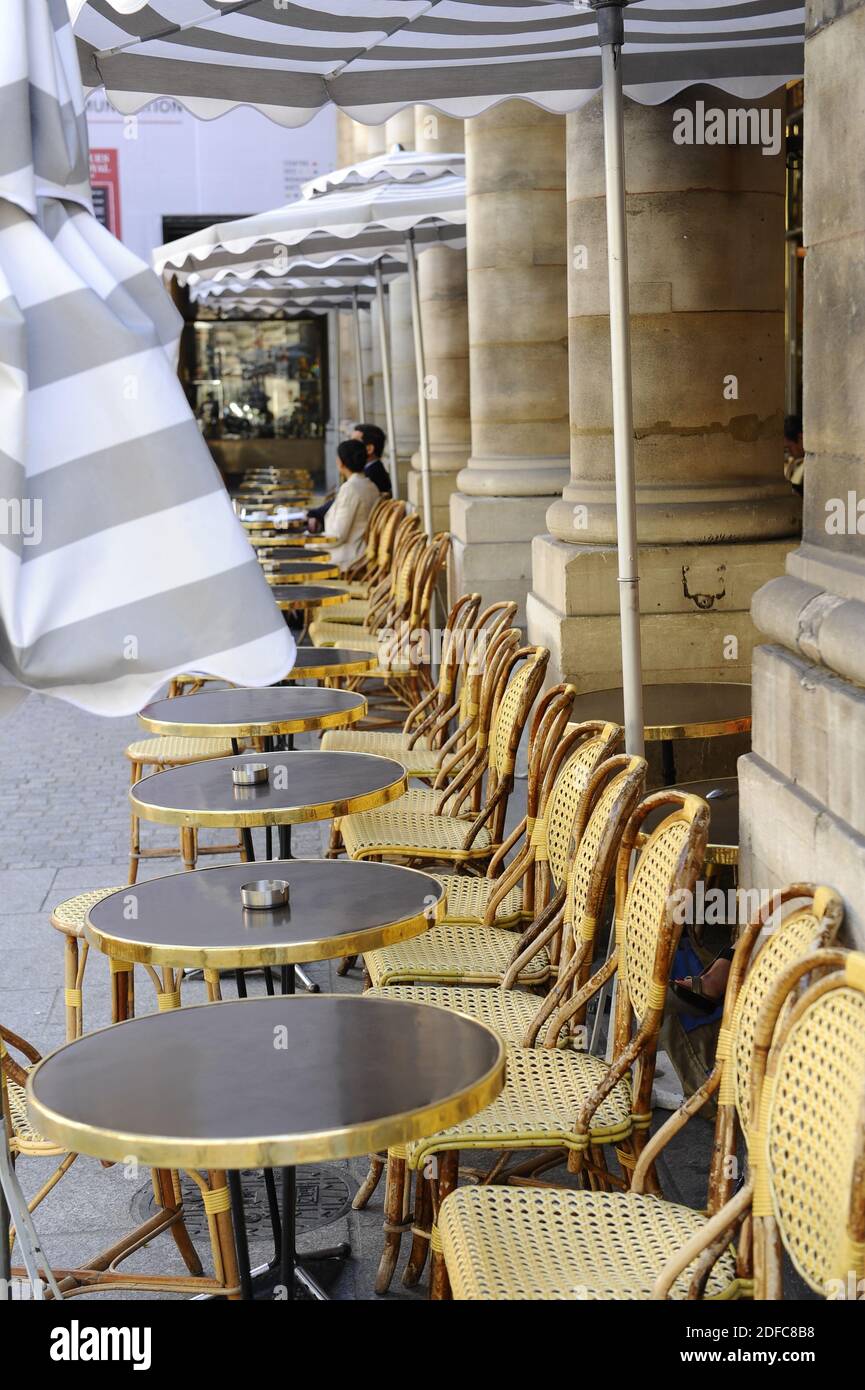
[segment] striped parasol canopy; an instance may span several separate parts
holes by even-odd
[[[601,67],[595,7],[561,0],[87,0],[72,0],[86,85],[105,88],[114,106],[132,113],[157,96],[172,96],[201,118],[213,117],[238,104],[253,105],[283,125],[301,125],[330,103],[365,124],[379,124],[407,106],[422,102],[456,118],[476,115],[507,97],[524,97],[553,112],[576,110],[601,88]],[[690,84],[707,83],[746,99],[762,96],[803,73],[804,5],[801,0],[638,0],[625,10],[624,95],[649,105],[665,101]]]
[[[3,0],[3,41],[0,45],[0,367],[0,680],[57,696],[98,713],[117,715],[139,710],[172,674],[191,668],[244,684],[265,685],[286,676],[295,648],[190,410],[175,370],[181,321],[155,274],[112,237],[92,215],[83,95],[66,0]]]

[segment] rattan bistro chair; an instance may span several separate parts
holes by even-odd
[[[230,740],[217,738],[174,736],[145,737],[132,743],[124,750],[131,764],[131,785],[140,780],[148,767],[159,772],[166,768],[232,755],[233,748]],[[194,868],[199,856],[205,854],[244,854],[240,837],[232,844],[199,846],[197,829],[181,828],[179,848],[140,846],[140,821],[133,809],[131,813],[129,884],[136,883],[140,859],[182,856],[185,868]]]
[[[593,722],[561,729],[571,708],[573,687],[564,686],[556,701],[549,701],[535,721],[530,746],[526,818],[495,855],[485,879],[436,874],[446,890],[448,906],[443,921],[415,939],[367,953],[365,963],[370,980],[376,987],[416,981],[479,985],[501,984],[517,954],[525,957],[515,983],[534,988],[548,980],[555,967],[556,952],[543,947],[531,953],[526,950],[534,934],[517,937],[511,928],[537,908],[541,914],[540,932],[546,919],[564,908],[566,877],[580,805],[595,769],[611,755],[623,736],[620,726]],[[463,886],[487,888],[474,905],[485,902],[481,920],[467,918],[467,895]],[[505,857],[522,838],[520,851],[505,869]],[[501,910],[506,914],[504,924],[498,919]]]
[[[800,884],[791,886],[742,930],[730,969],[715,1065],[708,1079],[647,1143],[636,1166],[628,1193],[488,1186],[455,1190],[444,1201],[439,1212],[438,1241],[454,1298],[479,1300],[650,1299],[670,1258],[677,1266],[668,1272],[665,1291],[672,1297],[740,1298],[751,1293],[750,1245],[745,1241],[737,1255],[728,1250],[727,1226],[719,1216],[733,1197],[738,1170],[737,1143],[740,1132],[749,1136],[755,1043],[760,1012],[791,965],[833,940],[842,921],[842,904],[831,890]],[[713,1096],[719,1098],[705,1213],[671,1202],[648,1190],[654,1160]],[[769,916],[779,908],[786,908],[771,935],[754,951]],[[694,1252],[682,1264],[681,1253],[693,1242],[709,1253],[697,1262]],[[714,1249],[715,1228],[723,1232],[718,1249]],[[447,1292],[447,1281],[441,1280],[440,1293]]]
[[[83,985],[89,950],[89,946],[83,935],[84,923],[90,907],[119,889],[105,888],[80,893],[58,904],[51,912],[49,918],[50,925],[62,935],[64,943],[64,996],[67,1042],[81,1036],[83,1030]],[[132,968],[112,968],[112,1023],[128,1017],[132,1007]]]
[[[550,653],[544,647],[519,648],[507,662],[506,684],[494,710],[487,749],[481,722],[474,755],[466,760],[457,777],[441,792],[409,791],[390,808],[351,815],[340,820],[340,832],[348,855],[355,859],[402,859],[419,863],[475,864],[484,868],[502,842],[507,804],[513,784],[515,761],[520,739],[543,680]],[[481,808],[473,810],[473,800],[483,790]]]
[[[373,753],[394,758],[401,762],[410,776],[427,780],[435,778],[454,740],[465,736],[471,729],[460,724],[453,739],[449,738],[452,722],[459,709],[454,699],[462,662],[467,654],[469,633],[474,629],[480,605],[480,596],[476,594],[462,595],[451,608],[445,629],[439,678],[434,688],[420,699],[408,715],[401,730],[326,730],[320,742],[323,750]]]
[[[507,1084],[495,1102],[464,1123],[407,1146],[401,1163],[416,1172],[429,1174],[434,1221],[443,1197],[457,1185],[461,1151],[483,1149],[505,1154],[525,1150],[566,1150],[569,1167],[596,1185],[627,1186],[651,1124],[651,1098],[657,1046],[670,967],[681,929],[671,908],[675,894],[692,890],[705,857],[709,812],[703,799],[667,790],[646,798],[632,815],[620,844],[616,868],[616,949],[609,961],[551,1015],[542,1046],[509,1047]],[[619,974],[612,1058],[609,1063],[592,1055],[558,1047],[562,1030],[584,1029],[588,1003],[614,974]],[[643,820],[660,805],[673,808],[638,851],[637,837]],[[578,951],[561,969],[555,996],[584,965],[584,954]],[[445,1272],[433,1237],[432,1295],[440,1292]],[[608,1170],[603,1150],[613,1144],[624,1178]],[[594,923],[584,919],[585,930],[594,932]]]

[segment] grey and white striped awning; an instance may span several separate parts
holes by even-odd
[[[379,183],[415,184],[428,183],[444,175],[465,176],[465,154],[461,152],[420,152],[405,150],[395,145],[389,152],[380,154],[319,175],[303,184],[301,191],[303,198],[315,197],[340,187],[367,186]]]
[[[190,296],[193,302],[218,311],[221,317],[298,316],[308,313],[325,314],[331,310],[348,310],[354,308],[355,302],[362,308],[369,308],[376,295],[375,282],[365,278],[352,283],[309,283],[297,280],[275,280],[265,276],[248,280],[201,281],[190,287]]]
[[[285,276],[303,266],[321,271],[347,263],[368,266],[382,255],[393,261],[405,260],[405,234],[412,231],[418,252],[436,244],[460,248],[466,245],[466,187],[464,177],[446,174],[423,183],[382,183],[336,188],[279,208],[234,221],[214,225],[156,249],[153,254],[154,267],[191,284],[202,278],[267,274]]]
[[[283,0],[72,0],[85,83],[104,88],[115,107],[131,113],[157,96],[173,96],[200,117],[213,117],[239,103],[250,104],[286,125],[302,124],[331,102],[359,121],[376,125],[406,106],[423,102],[456,117],[474,116],[506,97],[524,97],[556,113],[576,109],[600,88],[600,66],[594,10],[556,0]],[[653,105],[696,83],[709,83],[746,99],[762,96],[803,72],[804,4],[799,0],[637,0],[626,9],[623,75],[626,96]]]
[[[191,667],[243,683],[266,684],[284,676],[293,662],[293,644],[199,432],[174,369],[181,321],[155,275],[95,221],[91,210],[83,97],[66,0],[3,0],[0,58],[0,657],[0,678],[53,694],[100,713],[119,714],[138,710],[172,673]]]

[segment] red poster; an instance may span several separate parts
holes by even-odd
[[[118,153],[117,149],[90,149],[90,179],[93,196],[94,213],[98,220],[117,238],[121,238],[120,199]]]

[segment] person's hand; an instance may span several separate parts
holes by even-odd
[[[321,524],[318,518],[310,516],[307,519],[307,528],[310,533],[315,534],[319,529]]]

